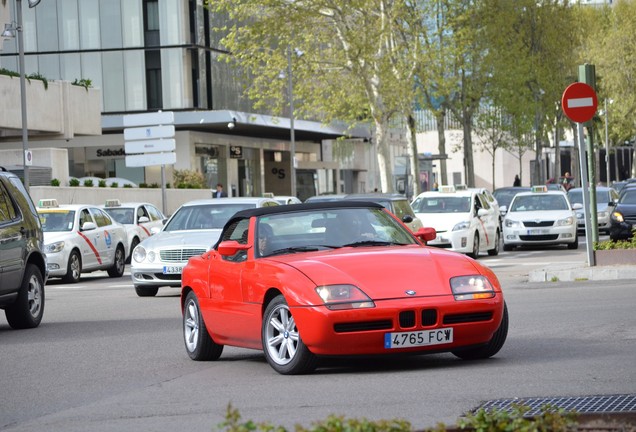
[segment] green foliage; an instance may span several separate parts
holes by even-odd
[[[70,84],[83,87],[88,91],[89,88],[92,88],[92,81],[89,79],[76,79]]]
[[[160,185],[158,183],[154,182],[148,186],[151,188],[160,188]]]
[[[60,186],[60,181],[57,179],[55,178],[51,180],[51,186]]]
[[[540,414],[533,417],[526,415],[530,408],[522,405],[513,405],[511,412],[500,410],[489,410],[481,409],[458,420],[458,427],[452,426],[452,430],[462,429],[463,430],[485,432],[572,432],[577,430],[577,414],[572,411],[567,411],[547,405],[542,406]],[[299,425],[295,425],[295,432],[414,432],[412,426],[408,421],[400,419],[372,421],[365,419],[347,419],[341,416],[331,416],[320,422],[316,422],[308,428]],[[286,428],[265,423],[257,423],[251,420],[243,421],[239,412],[232,404],[228,404],[224,421],[217,425],[218,429],[224,432],[287,432]],[[434,428],[426,432],[441,432],[449,430],[445,425],[441,423]]]
[[[123,187],[126,188],[132,188],[134,187],[130,184],[124,184]]]
[[[83,185],[87,187],[91,187],[95,184],[94,183],[92,179],[88,179],[84,180],[84,181]]]
[[[32,79],[38,80],[42,81],[45,89],[48,89],[48,79],[39,73],[31,73],[33,74],[26,75],[26,77],[29,81]]]
[[[118,182],[112,182],[111,184],[111,188],[115,188],[119,187],[119,186]]]
[[[176,188],[183,189],[202,189],[207,187],[205,178],[203,174],[195,170],[189,170],[185,169],[183,170],[174,170],[173,177]]]
[[[636,249],[636,232],[630,240],[618,240],[616,241],[610,240],[599,242],[595,242],[593,246],[594,246],[594,250],[604,250],[627,249]]]
[[[139,183],[139,188],[147,188],[149,187],[147,183],[143,182],[141,183]]]
[[[98,185],[98,186],[102,188],[107,186],[106,181],[106,180],[101,179],[103,180],[99,180]]]
[[[4,75],[12,77],[19,77],[20,75],[20,74],[14,71],[9,70],[5,68],[0,68],[0,75]]]
[[[73,178],[69,180],[69,186],[74,187],[76,187],[80,185],[80,183],[79,179],[75,178]]]

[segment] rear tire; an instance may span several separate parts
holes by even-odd
[[[122,277],[124,273],[125,269],[125,262],[126,258],[123,246],[120,243],[117,247],[115,254],[113,266],[107,270],[109,277],[113,278],[118,277]]]
[[[485,345],[474,348],[463,349],[463,350],[452,351],[452,354],[464,360],[472,360],[485,359],[494,356],[503,346],[507,337],[509,322],[508,313],[506,304],[504,302],[504,308],[501,322],[499,327],[495,332],[491,340]]]
[[[136,293],[139,297],[150,297],[155,296],[158,292],[159,287],[137,286],[138,285],[134,286]]]
[[[23,278],[23,280],[16,302],[6,308],[5,311],[6,318],[10,326],[14,329],[21,329],[34,328],[40,325],[43,315],[45,302],[44,283],[43,277],[39,268],[33,264],[27,264]]]
[[[473,245],[472,252],[467,255],[473,259],[477,259],[479,255],[480,249],[480,242],[479,235],[476,231],[474,237],[473,241]]]
[[[487,251],[489,256],[497,256],[499,253],[500,243],[501,239],[500,238],[500,233],[498,229],[496,232],[495,239],[495,243],[493,248]]]

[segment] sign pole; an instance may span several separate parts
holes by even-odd
[[[578,129],[578,142],[579,158],[581,170],[581,182],[583,201],[584,218],[585,222],[586,244],[588,264],[590,266],[595,266],[595,260],[592,241],[592,231],[589,205],[590,201],[587,166],[585,158],[585,150],[584,127],[582,123],[577,123]]]

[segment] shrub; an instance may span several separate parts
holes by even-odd
[[[93,180],[91,179],[86,179],[83,184],[84,186],[89,187],[93,187],[94,185]]]
[[[174,183],[177,188],[186,189],[184,188],[193,189],[202,189],[207,187],[205,178],[203,174],[195,170],[175,170],[173,174],[174,179]]]
[[[124,184],[123,187],[126,188],[132,188],[134,187],[130,184]]]
[[[139,187],[142,188],[148,188],[148,184],[144,182],[140,183],[139,182]]]
[[[88,91],[89,88],[92,88],[92,81],[89,79],[76,79],[70,84],[83,87]]]
[[[150,184],[150,186],[148,187],[153,188],[159,188],[160,186],[159,184],[155,182],[155,183]]]
[[[599,242],[595,242],[593,246],[594,250],[603,250],[626,249],[636,249],[636,234],[629,240],[618,240],[616,241],[610,240]]]
[[[75,178],[73,178],[69,180],[69,186],[74,187],[76,187],[80,185],[80,183],[79,179]]]
[[[111,188],[117,188],[119,187],[118,182],[112,182],[111,184]]]
[[[60,186],[60,181],[57,179],[55,178],[51,180],[51,186]]]
[[[107,186],[106,181],[106,180],[101,179],[103,180],[99,180],[98,185],[98,186],[102,188]]]

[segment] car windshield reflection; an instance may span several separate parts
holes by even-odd
[[[187,206],[181,207],[170,221],[165,226],[164,231],[177,231],[188,230],[211,229],[222,229],[227,221],[238,211],[250,208],[254,208],[255,204],[239,204],[234,203],[230,204],[214,204],[194,206]]]

